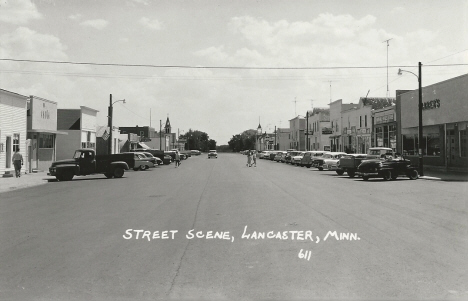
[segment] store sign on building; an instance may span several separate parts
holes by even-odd
[[[57,103],[48,100],[33,96],[30,96],[30,103],[28,104],[31,114],[30,125],[29,129],[38,130],[57,130]]]
[[[440,99],[436,99],[434,100],[430,100],[432,101],[425,102],[422,104],[423,106],[422,108],[423,110],[432,109],[440,108]]]
[[[323,128],[322,130],[322,134],[325,135],[329,135],[333,133],[332,129],[328,128]]]

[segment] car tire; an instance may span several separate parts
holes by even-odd
[[[142,171],[146,170],[146,166],[142,165],[140,167],[141,172]]]
[[[342,170],[336,170],[336,173],[341,176],[342,175],[344,174],[344,171]]]
[[[322,167],[318,167],[319,172],[320,171],[323,171],[323,168]]]
[[[355,176],[355,171],[353,170],[348,170],[347,173],[350,178],[354,178]]]
[[[382,178],[386,181],[388,181],[392,180],[392,172],[389,170],[385,170],[382,174]]]
[[[136,167],[132,169],[135,171],[138,171],[139,169],[140,168]]]
[[[113,177],[113,174],[108,172],[103,175],[107,176],[105,177],[109,179]]]
[[[407,175],[409,179],[414,180],[418,179],[419,178],[419,174],[417,170],[412,170],[408,172]]]
[[[75,174],[71,171],[65,171],[64,175],[63,173],[62,176],[62,181],[71,181],[73,179],[74,175]]]
[[[369,180],[369,176],[364,176],[362,177],[364,181],[368,181]]]
[[[124,169],[120,167],[116,167],[113,172],[113,176],[116,178],[122,178],[124,174]]]
[[[310,168],[312,166],[310,165],[306,165],[307,168]]]

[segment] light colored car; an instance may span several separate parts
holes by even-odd
[[[261,152],[260,152],[258,157],[262,159],[266,159],[270,157],[269,156],[271,152],[269,151],[263,151]]]
[[[334,171],[339,169],[338,164],[339,161],[341,157],[342,157],[347,154],[345,153],[330,153],[331,158],[325,158],[323,165],[323,169]]]
[[[150,167],[154,167],[154,165],[147,157],[140,153],[137,153],[133,152],[135,161],[135,164],[133,169],[136,171],[139,170],[146,170],[150,168]]]
[[[282,157],[283,157],[288,153],[285,151],[278,151],[275,156],[274,159],[274,161],[279,162],[281,162]]]
[[[300,152],[299,154],[291,158],[291,164],[298,166],[301,164],[301,161],[305,153],[306,152]]]
[[[217,154],[216,150],[210,150],[208,154],[208,159],[213,158],[218,158],[218,154]]]
[[[321,172],[324,168],[325,160],[338,158],[336,159],[340,160],[339,159],[342,155],[346,155],[346,153],[342,152],[328,152],[323,155],[323,156],[315,158],[314,161],[314,167],[318,168]]]
[[[163,163],[163,161],[159,158],[152,155],[151,153],[147,152],[141,152],[141,154],[142,154],[148,158],[150,162],[151,161],[155,166],[158,165],[162,165]]]

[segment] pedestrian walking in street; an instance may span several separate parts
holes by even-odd
[[[256,155],[257,157],[256,152],[254,149],[252,156],[254,166],[256,167]]]
[[[18,148],[17,148],[12,158],[13,163],[15,170],[15,174],[17,178],[21,176],[21,167],[23,164],[23,158],[21,154],[20,152],[19,154],[20,149]]]
[[[251,167],[252,163],[251,164],[252,160],[252,153],[250,149],[249,149],[247,153],[247,166],[250,167]]]
[[[175,154],[175,167],[178,168],[176,167],[180,166],[180,155],[178,151],[176,151]]]

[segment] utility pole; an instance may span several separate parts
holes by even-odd
[[[162,127],[162,120],[160,120],[160,128],[159,137],[160,135],[159,139],[160,141],[159,140],[160,144],[160,150],[162,150],[162,131],[161,133]]]
[[[387,45],[387,97],[389,97],[389,89],[388,74],[388,53],[389,45],[389,41],[393,39],[392,38],[388,39],[382,42],[385,43],[386,41]]]
[[[109,134],[108,153],[109,155],[112,154],[112,138],[113,140],[112,131],[113,133],[112,126],[112,116],[113,112],[112,101],[112,94],[110,94],[110,98],[108,112],[108,118]]]
[[[420,61],[418,65],[419,73],[419,78],[418,76],[419,85],[419,131],[418,135],[419,137],[418,141],[419,151],[419,172],[420,176],[424,176],[423,161],[423,152],[422,148],[423,132],[422,109],[423,111],[422,94],[422,64]]]

